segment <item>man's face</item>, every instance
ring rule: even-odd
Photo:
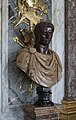
[[[44,45],[49,45],[50,42],[52,38],[53,32],[52,28],[51,27],[47,27],[45,28],[41,28],[39,38],[39,44]]]

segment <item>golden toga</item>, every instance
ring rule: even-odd
[[[45,55],[47,54],[42,54],[38,52],[37,52],[35,48],[33,48],[29,47],[31,48],[26,48],[22,49],[17,57],[17,61],[16,62],[18,67],[28,75],[31,79],[32,80],[38,84],[46,87],[51,87],[57,83],[61,78],[62,74],[62,67],[59,57],[56,52],[53,52],[55,51],[49,49],[49,54]]]

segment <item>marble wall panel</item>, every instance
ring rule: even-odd
[[[64,49],[64,39],[65,41],[64,30],[65,25],[64,16],[64,8],[65,10],[64,5],[64,0],[58,0],[60,1],[56,0],[52,0],[52,21],[55,27],[55,29],[52,41],[52,49],[56,51],[60,58],[62,65],[63,70],[62,74],[62,78],[60,82],[52,88],[52,93],[53,101],[57,103],[60,103],[64,96],[64,52],[65,54]]]
[[[76,1],[74,0],[68,0],[68,11],[69,9],[68,14],[68,77],[69,75],[68,84],[68,96],[70,99],[74,98],[72,99],[76,99],[76,92],[75,94],[76,88],[76,84],[75,86],[76,80]],[[72,74],[71,72],[72,70]]]
[[[14,108],[6,109],[5,109],[3,113],[0,113],[0,120],[26,120],[26,118],[24,114],[24,113],[20,107],[12,107]]]
[[[4,0],[2,1],[0,0],[0,120],[24,120],[24,114],[21,108],[22,107],[17,106],[19,107],[14,107],[14,105],[11,109],[9,106],[8,101],[8,0]]]
[[[13,25],[12,23],[17,15],[17,0],[13,0],[11,1],[9,0],[9,15],[8,30],[9,28],[8,35],[8,79],[9,87],[8,85],[9,90],[9,94],[8,95],[10,104],[14,105],[17,104],[22,104],[28,102],[32,102],[30,103],[34,102],[34,99],[35,101],[37,94],[36,96],[36,92],[34,88],[32,96],[29,95],[28,88],[30,88],[31,81],[28,80],[26,76],[21,70],[17,68],[16,63],[16,59],[17,55],[19,52],[21,48],[19,45],[20,44],[18,44],[13,41],[13,37],[17,35],[18,35],[19,38],[20,36],[20,34],[19,29],[22,28],[28,27],[24,24],[22,24],[17,27],[14,29],[13,30]],[[51,4],[50,0],[47,1],[45,0],[43,1],[46,1],[46,2],[48,6],[48,13],[49,11],[48,18],[46,19],[51,18]],[[20,81],[23,81],[21,80],[25,80],[25,82],[23,86],[22,90],[20,90],[19,85]],[[12,103],[13,98],[14,100]]]
[[[66,52],[66,56],[65,60],[67,61],[66,64],[66,72],[65,87],[65,97],[63,97],[67,100],[76,100],[76,91],[75,93],[76,89],[76,1],[74,0],[70,0],[66,1],[66,8],[67,12],[65,13],[66,19],[65,18],[66,26],[66,31],[64,32],[68,33],[66,35],[66,46],[65,50]]]

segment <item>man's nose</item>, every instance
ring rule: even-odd
[[[44,33],[46,34],[42,35],[42,37],[48,39],[49,38],[48,33]]]
[[[46,37],[48,40],[49,36],[48,33],[46,31]]]
[[[46,38],[46,35],[42,35],[43,38]]]

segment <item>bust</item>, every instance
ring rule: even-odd
[[[21,50],[17,57],[17,61],[16,62],[18,67],[27,74],[30,78],[32,80],[36,83],[42,86],[47,87],[52,87],[54,85],[61,79],[62,67],[59,57],[56,52],[50,49],[49,48],[49,43],[51,42],[54,30],[54,25],[51,23],[43,21],[43,22],[38,23],[35,27],[34,31],[35,37],[35,46],[33,47],[27,47]]]

